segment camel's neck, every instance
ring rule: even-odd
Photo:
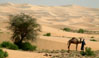
[[[78,40],[78,43],[82,43],[81,38],[79,42]]]
[[[83,43],[79,41],[78,43]]]
[[[77,43],[82,43],[82,41],[80,41]]]
[[[80,44],[82,42],[80,38]]]

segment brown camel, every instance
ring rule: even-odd
[[[83,42],[81,41],[82,39],[81,37],[79,41],[78,39],[74,37],[68,41],[68,53],[70,50],[70,45],[72,44],[76,44],[76,50],[77,52],[78,44],[80,44]]]

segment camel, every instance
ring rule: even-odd
[[[70,45],[72,44],[76,44],[76,50],[77,52],[78,44],[80,44],[82,43],[82,39],[81,37],[79,41],[78,39],[74,37],[68,41],[68,53],[70,50]]]

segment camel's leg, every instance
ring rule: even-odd
[[[76,46],[76,50],[77,52],[78,45],[77,43]]]
[[[71,43],[69,43],[68,46],[68,53],[70,51],[70,47]]]

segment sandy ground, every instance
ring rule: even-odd
[[[38,39],[37,44],[39,49],[46,49],[55,50],[59,50],[63,49],[68,50],[68,47],[67,49],[68,45],[67,43],[69,39],[68,38],[64,38],[52,37],[46,37],[42,36],[41,39]],[[86,44],[85,47],[91,47],[93,51],[94,50],[99,50],[99,45],[98,47],[99,42],[96,42],[85,40]],[[76,48],[76,45],[75,44],[71,44],[71,45],[70,49],[73,50],[77,49]],[[82,44],[79,44],[78,49],[80,52],[81,45]],[[47,38],[47,39],[46,40],[46,38]]]
[[[42,53],[31,52],[21,51],[11,50],[7,49],[3,49],[3,50],[8,52],[9,57],[7,58],[49,58],[42,55],[45,55]]]
[[[86,47],[90,47],[94,50],[99,50],[99,45],[98,47],[99,41],[99,35],[93,35],[85,34],[73,33],[69,32],[65,32],[61,30],[53,28],[46,26],[42,26],[42,31],[40,35],[37,39],[36,43],[35,44],[37,45],[38,49],[48,49],[52,50],[53,48],[53,50],[62,49],[66,49],[67,51],[67,47],[68,45],[67,44],[68,40],[72,38],[73,37],[77,37],[79,40],[79,37],[83,37],[85,39],[86,43]],[[11,41],[10,37],[11,39],[11,34],[7,32],[3,32],[5,33],[0,33],[0,42],[5,41]],[[94,41],[90,41],[90,37],[92,36],[96,38],[93,38],[97,40],[96,42]],[[51,36],[50,37],[44,36],[43,35],[47,33],[50,32],[51,34]],[[75,50],[75,46],[73,43],[71,46],[71,50]],[[79,44],[78,49],[79,51],[80,49],[80,45],[82,44]]]

